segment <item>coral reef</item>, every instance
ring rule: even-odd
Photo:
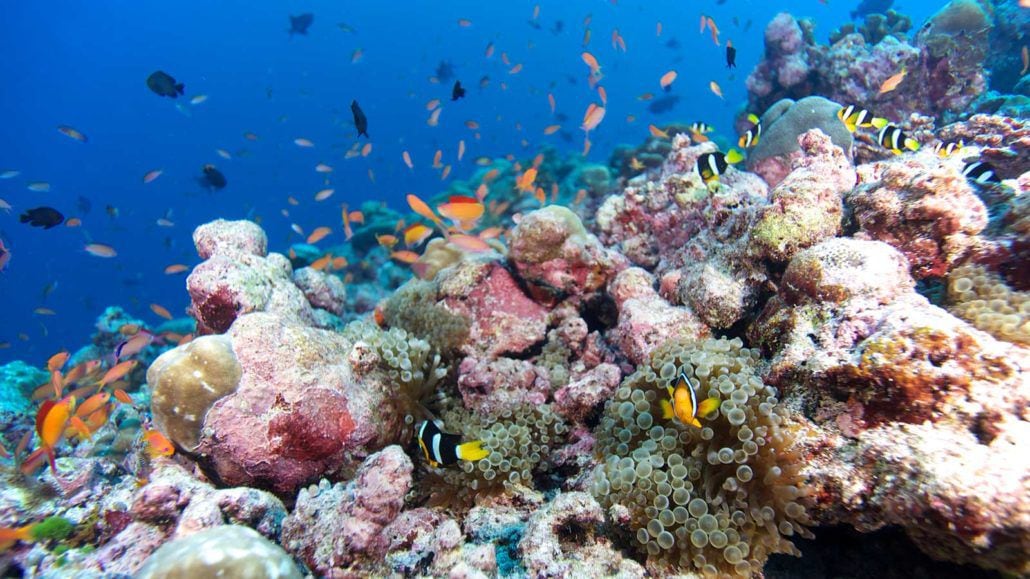
[[[977,236],[988,224],[987,210],[962,173],[962,164],[956,160],[941,160],[929,150],[917,154],[861,166],[858,170],[858,186],[844,198],[857,231],[856,237],[883,241],[899,249],[910,262],[915,277],[942,276],[963,259],[977,242]]]
[[[783,390],[786,403],[803,408],[820,430],[805,440],[807,465],[801,472],[812,485],[813,516],[821,525],[846,522],[862,530],[893,524],[901,526],[923,550],[937,558],[1018,572],[1026,571],[1027,559],[1019,546],[1027,535],[1025,492],[1027,464],[1014,440],[1027,431],[1026,403],[1030,395],[1022,375],[1028,355],[973,328],[915,294],[906,258],[884,243],[835,238],[797,254],[784,273],[782,296],[772,298],[747,333],[771,358],[765,380]]]

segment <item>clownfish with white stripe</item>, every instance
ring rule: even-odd
[[[667,387],[670,400],[661,400],[663,418],[668,419],[676,418],[685,425],[690,425],[700,428],[701,426],[698,417],[706,417],[719,407],[720,399],[713,397],[708,398],[698,404],[696,391],[685,374],[681,372],[678,378],[674,379],[672,384]]]
[[[750,113],[747,118],[752,125],[739,139],[738,145],[743,148],[748,148],[758,145],[762,131],[762,125],[759,117],[753,113]]]
[[[443,432],[436,423],[430,420],[426,420],[418,428],[416,432],[416,438],[426,460],[432,468],[456,464],[459,460],[472,461],[478,461],[488,456],[490,452],[482,448],[482,441],[462,442],[461,436]]]
[[[1001,180],[998,176],[994,167],[988,163],[981,161],[974,161],[964,165],[963,174],[969,180],[981,185],[988,183],[996,184],[1000,184]]]
[[[724,174],[730,165],[741,162],[744,158],[741,152],[734,149],[727,154],[717,151],[713,153],[706,153],[697,158],[696,168],[704,183],[710,186],[718,182],[720,175]]]
[[[858,107],[854,105],[849,105],[840,109],[837,114],[839,119],[843,122],[848,130],[853,133],[859,128],[882,128],[888,125],[888,120],[884,118],[876,117],[869,111]]]
[[[907,149],[912,151],[916,151],[920,148],[920,144],[914,139],[910,137],[898,127],[889,123],[881,129],[877,139],[880,145],[889,150],[896,155],[900,155],[903,149]]]
[[[953,155],[961,153],[964,147],[964,143],[963,139],[958,141],[945,144],[944,142],[939,142],[934,145],[934,153],[941,158],[947,158]]]

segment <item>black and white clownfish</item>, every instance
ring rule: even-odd
[[[738,145],[743,148],[748,148],[758,145],[762,130],[762,126],[759,117],[753,113],[750,113],[747,118],[752,125],[739,139]]]
[[[892,124],[888,124],[882,128],[878,135],[877,139],[880,145],[889,150],[896,155],[901,154],[903,149],[907,149],[912,151],[916,151],[920,148],[920,144],[914,139],[905,134],[900,128]]]
[[[994,167],[988,163],[981,161],[974,161],[964,165],[963,174],[969,180],[981,185],[988,183],[998,184],[1002,182],[998,176]]]
[[[859,128],[870,128],[868,127],[882,128],[888,125],[888,119],[876,117],[869,111],[858,107],[854,105],[849,105],[840,109],[837,114],[839,119],[843,122],[848,130],[853,133]]]
[[[435,422],[428,420],[420,424],[416,432],[416,438],[426,460],[433,467],[455,465],[459,460],[478,461],[489,455],[489,451],[482,449],[482,441],[462,442],[461,436],[443,432]]]
[[[727,154],[717,151],[713,153],[706,153],[698,157],[696,165],[698,172],[705,184],[711,185],[719,180],[719,176],[725,173],[729,165],[738,163],[744,159],[741,152],[734,149]]]
[[[956,154],[961,154],[964,147],[964,140],[958,140],[960,141],[947,143],[941,142],[936,143],[933,150],[938,157],[943,158],[947,158]]]

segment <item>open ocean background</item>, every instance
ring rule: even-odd
[[[0,286],[0,364],[16,358],[39,364],[60,349],[74,350],[88,341],[97,315],[108,305],[121,305],[138,318],[159,322],[148,306],[156,302],[182,317],[188,302],[184,274],[164,275],[166,265],[199,263],[190,236],[196,226],[213,219],[260,219],[274,252],[304,239],[290,229],[295,222],[307,232],[326,224],[335,230],[329,242],[341,242],[340,203],[356,208],[365,200],[381,200],[406,213],[405,193],[428,198],[447,188],[430,164],[435,150],[444,150],[443,163],[454,165],[449,179],[466,179],[480,156],[531,158],[546,144],[574,153],[582,150],[582,113],[598,96],[587,84],[588,69],[582,61],[585,16],[591,15],[589,51],[601,62],[608,99],[606,120],[593,132],[589,161],[605,163],[616,144],[643,142],[650,124],[703,120],[735,142],[732,119],[746,100],[745,79],[762,55],[764,26],[780,11],[815,19],[820,42],[848,19],[857,2],[803,0],[789,2],[646,0],[540,2],[539,29],[530,24],[536,2],[428,1],[388,2],[294,2],[248,1],[120,2],[5,2],[0,7],[0,171],[19,170],[20,175],[0,182],[0,197],[14,208],[0,215],[0,237],[13,254]],[[20,212],[46,205],[82,220],[82,227],[44,230],[17,223]],[[682,99],[671,112],[655,116],[637,96],[649,91],[660,98],[659,76],[672,68],[679,72],[671,92]],[[367,158],[342,158],[356,140],[349,105],[355,98],[367,114],[373,151]],[[164,70],[186,85],[186,95],[175,100],[156,96],[144,83],[154,70]],[[451,81],[435,84],[429,81],[441,61],[449,62],[467,90],[466,99],[450,103]],[[228,187],[213,194],[196,183],[205,163],[213,163],[228,177]],[[893,7],[911,17],[914,30],[944,2],[905,2]],[[289,14],[314,13],[307,36],[289,36]],[[724,46],[715,47],[708,32],[698,34],[700,13],[714,17]],[[427,127],[426,101],[441,98],[443,109],[438,127]],[[543,127],[557,123],[546,100],[548,91],[555,96],[563,130],[545,137]],[[82,250],[90,242],[112,245],[119,254],[107,260]],[[71,125],[89,137],[85,144],[58,133],[57,125]],[[737,70],[725,68],[725,40],[737,47]],[[628,45],[626,54],[612,48],[612,32],[616,27]],[[313,194],[328,186],[337,193],[324,203],[314,203]],[[49,181],[50,192],[29,191],[28,182]],[[501,61],[502,52],[523,70],[513,75]],[[712,79],[722,85],[724,100],[707,89]],[[460,138],[468,145],[463,162],[455,159]],[[328,177],[313,170],[320,162],[335,167]],[[155,168],[164,172],[147,185],[142,176]],[[416,167],[409,171],[400,156],[408,149]],[[479,122],[481,139],[465,126],[467,119]],[[166,215],[176,226],[164,229],[154,222]],[[310,139],[316,147],[298,148],[296,138]],[[491,41],[497,47],[492,59],[483,54]],[[232,153],[231,161],[219,157],[217,148]],[[209,96],[202,104],[189,104],[199,94]],[[296,208],[286,204],[291,194],[301,202]],[[355,49],[364,55],[352,64]]]

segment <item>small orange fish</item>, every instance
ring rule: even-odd
[[[298,147],[307,148],[311,148],[315,146],[313,142],[306,138],[297,138],[293,141]]]
[[[290,195],[287,199],[287,203],[292,206],[299,206],[299,202],[295,197],[291,196]]]
[[[148,452],[152,459],[162,455],[166,457],[173,455],[175,450],[174,446],[168,438],[159,431],[151,429],[146,429],[143,436],[146,443]]]
[[[482,202],[486,197],[489,193],[489,186],[485,183],[481,183],[477,188],[475,194],[476,198]]]
[[[465,251],[474,252],[484,252],[494,250],[491,246],[481,239],[477,237],[461,233],[456,233],[450,236],[449,241],[454,245]]]
[[[320,163],[315,167],[315,171],[319,173],[330,173],[333,171],[333,167],[324,163]]]
[[[402,152],[402,158],[406,166],[410,169],[415,169],[409,152],[406,150]]]
[[[436,127],[439,123],[439,118],[442,111],[442,106],[432,111],[428,120],[427,121],[427,125],[432,127]]]
[[[718,83],[714,80],[710,82],[710,89],[713,93],[723,99],[723,94],[721,88]]]
[[[335,193],[335,189],[331,188],[327,188],[319,191],[315,194],[314,199],[316,202],[320,202],[324,201],[330,197]]]
[[[399,240],[395,235],[389,234],[378,234],[374,237],[376,237],[377,243],[381,246],[387,249],[391,249],[397,244]]]
[[[101,379],[98,384],[102,387],[120,379],[132,371],[139,362],[132,360],[127,361],[120,362],[108,370]]]
[[[163,171],[162,169],[155,169],[148,172],[143,176],[142,180],[145,185],[152,182],[162,175]]]
[[[714,19],[708,16],[707,23],[711,32],[711,36],[713,41],[716,46],[721,46],[718,38],[720,32],[715,24]]]
[[[457,161],[461,161],[463,157],[466,150],[465,140],[459,140],[457,154]]]
[[[28,542],[33,539],[33,530],[37,524],[30,524],[20,527],[0,527],[0,552],[12,547],[17,541]]]
[[[133,405],[134,403],[133,399],[123,389],[117,388],[114,391],[114,396],[116,400],[124,404]]]
[[[88,416],[99,409],[109,401],[111,396],[108,392],[100,392],[91,396],[85,400],[75,409],[75,416],[80,417]]]
[[[559,124],[555,124],[553,125],[546,126],[543,132],[545,135],[552,135],[562,128]]]
[[[312,231],[312,233],[306,238],[306,243],[311,244],[317,243],[332,233],[332,229],[326,226],[321,226]]]
[[[480,126],[478,122],[474,120],[467,120],[466,122],[465,120],[465,125],[468,129],[473,130],[477,130],[481,127]]]
[[[432,165],[433,168],[441,168],[442,150],[438,149],[434,155]]]
[[[514,75],[519,73],[523,69],[523,65],[522,63],[518,63],[509,70],[508,72],[510,75]]]
[[[670,137],[667,132],[660,129],[652,124],[648,126],[651,136],[658,138],[669,139]]]
[[[331,262],[332,258],[332,254],[327,254],[322,257],[318,259],[311,263],[310,267],[318,271],[323,271]]]
[[[550,108],[551,114],[553,115],[555,113],[556,109],[556,101],[554,96],[553,93],[548,93],[548,101]]]
[[[439,106],[441,101],[437,98],[434,98],[426,103],[425,107],[427,111],[431,111]]]
[[[521,192],[527,192],[532,193],[535,189],[535,180],[538,173],[538,169],[532,166],[516,179],[516,189]]]
[[[662,75],[660,79],[660,85],[663,90],[669,91],[671,85],[676,79],[678,75],[675,70],[671,70]]]
[[[489,42],[484,52],[485,58],[490,58],[493,56],[495,49],[494,43],[493,42]]]
[[[1021,55],[1023,67],[1020,73],[1022,75],[1026,74],[1029,69],[1030,71],[1030,50],[1025,44],[1021,50]]]
[[[189,270],[189,266],[182,264],[174,264],[167,266],[164,270],[165,275],[172,275],[179,274],[185,272]]]
[[[409,250],[392,251],[390,255],[391,258],[406,264],[413,264],[418,260],[419,256],[417,253]]]
[[[170,320],[174,318],[169,311],[161,305],[154,303],[150,304],[151,311],[160,317]]]
[[[351,59],[351,63],[354,64],[358,63],[363,57],[363,49],[359,47],[352,51]]]
[[[432,221],[442,228],[442,222],[439,218],[427,204],[417,196],[413,194],[408,194],[406,198],[407,201],[412,210],[417,214]]]
[[[592,76],[597,76],[600,74],[601,68],[596,58],[589,52],[584,51],[581,56],[583,61],[590,69]]]
[[[663,27],[662,23],[663,22],[659,21],[656,24],[656,37],[660,37],[662,35]]]
[[[471,197],[457,196],[450,196],[448,202],[440,205],[437,208],[440,214],[450,219],[458,225],[460,229],[466,230],[471,229],[482,216],[485,210],[484,206],[476,199]]]
[[[73,217],[68,219],[65,223],[66,227],[74,228],[75,227],[80,227],[82,224],[81,218]]]
[[[350,215],[346,204],[344,204],[341,209],[341,218],[344,231],[345,235],[345,240],[349,240],[353,236],[353,232],[350,224],[351,222]]]
[[[56,354],[55,354],[48,359],[47,366],[48,371],[52,372],[60,370],[67,362],[70,356],[69,351],[62,351]]]
[[[457,24],[461,27],[468,27],[472,26],[472,21],[469,19],[465,18],[461,18],[457,20]]]
[[[373,143],[369,142],[365,143],[361,150],[361,156],[364,157],[368,157],[368,156],[372,151],[372,144]]]
[[[604,107],[591,103],[586,112],[581,129],[588,133],[599,125],[603,119],[606,111]]]
[[[598,95],[602,103],[602,107],[607,105],[607,96],[606,91],[603,86],[598,85],[597,88]]]
[[[879,94],[884,94],[892,91],[896,89],[904,79],[907,73],[906,67],[903,66],[900,72],[897,73],[886,79],[881,85],[879,89]]]

